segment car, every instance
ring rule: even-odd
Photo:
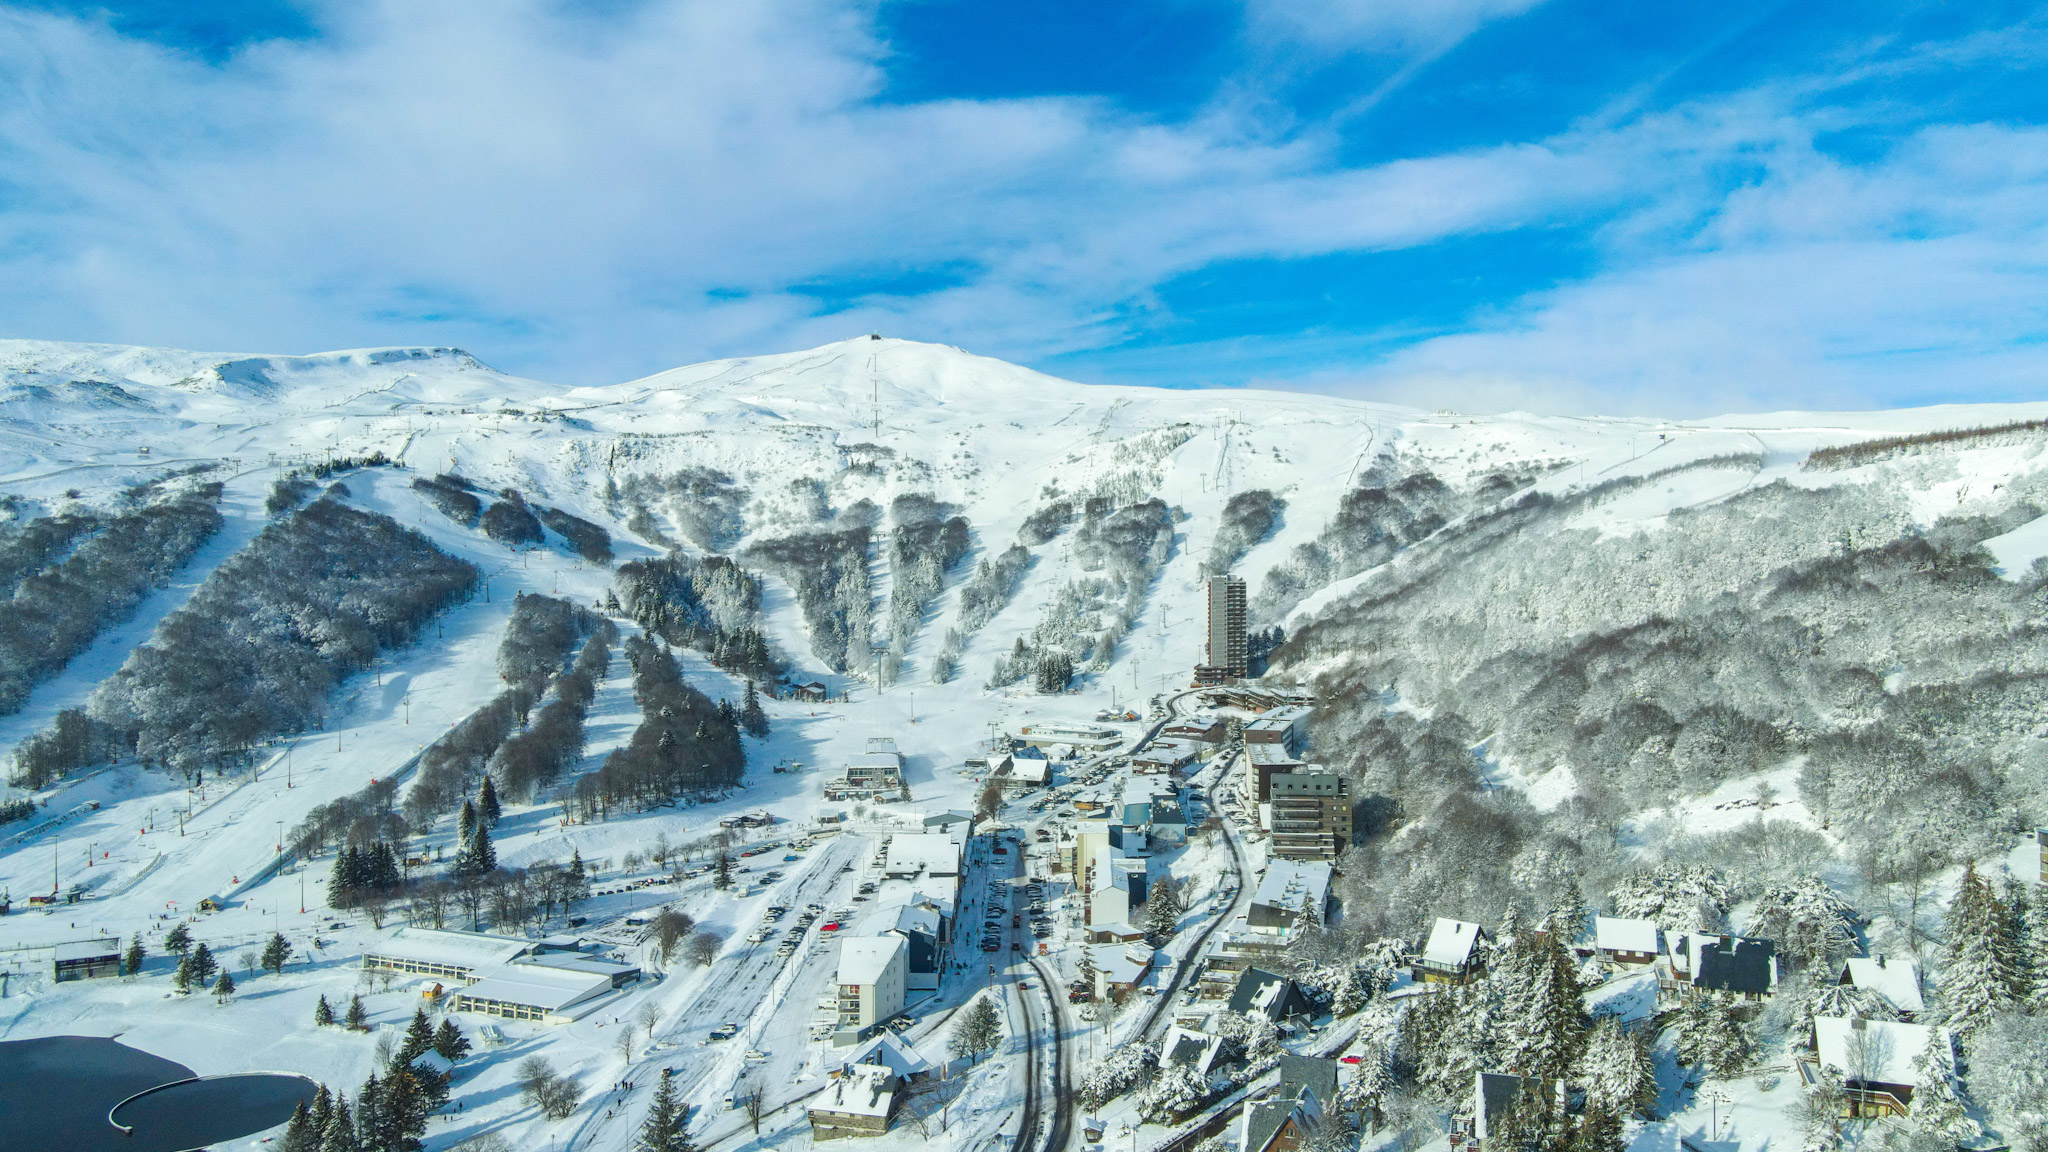
[[[731,1039],[738,1035],[740,1031],[740,1024],[728,1022],[714,1029],[708,1034],[708,1038],[715,1041],[723,1041]]]
[[[906,1014],[899,1014],[886,1022],[885,1026],[893,1030],[899,1030],[906,1029],[912,1026],[914,1020]]]
[[[801,858],[793,853],[784,855],[783,861],[786,862],[795,862]]]
[[[834,921],[821,925],[820,932],[835,932],[841,929],[841,923]]]
[[[856,870],[853,864],[849,863],[850,864],[843,865],[839,872],[843,873],[850,873]]]
[[[1350,1065],[1358,1065],[1362,1063],[1362,1056],[1358,1054],[1350,1054],[1339,1058],[1339,1063]]]
[[[750,1062],[760,1062],[768,1060],[769,1056],[766,1052],[756,1049],[749,1049],[744,1055],[745,1059]]]

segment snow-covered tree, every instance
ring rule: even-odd
[[[687,1107],[677,1098],[672,1078],[665,1074],[658,1077],[653,1101],[634,1144],[634,1152],[694,1152],[686,1134]]]
[[[292,947],[287,939],[280,933],[274,932],[272,937],[267,941],[262,953],[260,962],[262,967],[276,974],[280,974],[292,951]]]
[[[1943,966],[1938,978],[1939,998],[1947,1025],[1966,1043],[2000,1011],[2012,1003],[2019,978],[2008,913],[1991,888],[1970,863],[1966,868],[1947,916]]]
[[[1989,1108],[2002,1134],[2018,1149],[2048,1152],[2048,1063],[2040,1055],[2048,1050],[2048,1016],[2029,1016],[2009,1011],[1998,1016],[1980,1033],[1970,1055],[1969,1094]]]
[[[1736,1074],[1749,1066],[1754,1054],[1754,1046],[1746,1030],[1733,1016],[1728,1006],[1715,993],[1697,992],[1688,997],[1678,1014],[1678,1035],[1677,1053],[1679,1062],[1701,1070],[1724,1076]]]
[[[121,963],[121,973],[132,977],[140,974],[144,963],[146,953],[140,932],[136,932],[132,937]]]
[[[1718,870],[1702,866],[1665,864],[1631,871],[1610,891],[1609,905],[1617,917],[1650,919],[1669,932],[1718,928],[1734,901],[1733,887]]]
[[[1190,1111],[1208,1096],[1209,1089],[1207,1081],[1192,1063],[1169,1063],[1161,1068],[1139,1096],[1138,1105],[1141,1113],[1147,1120],[1157,1123],[1168,1122]]]
[[[325,1026],[332,1025],[335,1021],[335,1017],[332,1007],[323,994],[318,997],[314,1012],[314,1021],[317,1026]]]
[[[1854,908],[1816,876],[1807,875],[1769,886],[1759,895],[1751,921],[1754,933],[1777,942],[1781,953],[1806,966],[1827,966],[1852,952],[1856,943],[1855,930],[1860,920]]]
[[[1079,1096],[1085,1107],[1096,1109],[1137,1085],[1157,1064],[1158,1053],[1155,1045],[1139,1043],[1113,1048],[1083,1069],[1079,1086]]]
[[[992,999],[986,995],[977,998],[961,1016],[959,1023],[955,1026],[949,1049],[955,1057],[976,1061],[993,1052],[1002,1041],[1004,1033],[1001,1018]]]
[[[1597,1105],[1623,1117],[1652,1110],[1658,1097],[1655,1067],[1646,1033],[1610,1017],[1601,1019],[1590,1031],[1571,1080],[1585,1089],[1589,1108]]]
[[[218,976],[212,988],[217,1003],[225,1004],[233,996],[235,989],[235,983],[230,972],[224,967],[219,970]]]
[[[1937,1028],[1915,1061],[1916,1080],[1911,1103],[1911,1118],[1914,1129],[1951,1147],[1980,1135],[1980,1127],[1968,1116],[1962,1097],[1962,1087],[1956,1071],[1954,1054],[1948,1035]]]
[[[1336,1103],[1339,1109],[1358,1112],[1363,1130],[1375,1132],[1383,1121],[1388,1098],[1396,1086],[1391,1052],[1385,1047],[1375,1045],[1365,1049],[1351,1075],[1340,1083]]]
[[[502,808],[493,779],[486,773],[481,782],[476,807],[476,817],[485,827],[495,827],[501,819]]]

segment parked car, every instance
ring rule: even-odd
[[[736,1023],[728,1022],[712,1030],[709,1034],[709,1039],[716,1041],[723,1041],[731,1039],[738,1035],[741,1026]]]

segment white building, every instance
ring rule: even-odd
[[[1602,957],[1614,963],[1646,966],[1654,964],[1663,953],[1660,928],[1651,920],[1597,916],[1595,920],[1595,947]]]
[[[1847,959],[1840,983],[1876,993],[1884,998],[1897,1011],[1908,1018],[1925,1011],[1919,968],[1911,959],[1881,954],[1872,957]]]
[[[483,972],[499,968],[526,954],[533,945],[527,941],[480,933],[405,926],[373,946],[362,955],[361,966],[366,969],[384,969],[465,982],[477,981]]]
[[[838,987],[838,1027],[835,1036],[845,1038],[838,1042],[851,1043],[863,1038],[875,1027],[903,1011],[907,987],[907,943],[901,935],[889,934],[883,936],[842,938],[836,980]]]
[[[1252,931],[1281,936],[1290,936],[1304,907],[1312,909],[1319,921],[1327,916],[1329,891],[1334,869],[1329,862],[1274,859],[1270,861],[1253,895],[1247,914],[1247,927]]]
[[[449,1000],[450,1010],[474,1012],[514,1019],[566,1023],[583,1014],[575,1009],[594,1007],[593,1002],[614,991],[613,978],[608,974],[573,970],[550,966],[519,964],[502,966],[454,993]]]

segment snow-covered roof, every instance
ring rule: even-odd
[[[850,1115],[885,1117],[889,1115],[893,1102],[894,1074],[886,1067],[869,1064],[848,1065],[843,1075],[818,1096],[811,1110]]]
[[[894,1033],[884,1030],[853,1051],[846,1062],[849,1066],[868,1065],[884,1067],[899,1077],[907,1078],[931,1071],[934,1066],[907,1041]]]
[[[603,976],[615,982],[638,974],[639,970],[636,966],[589,955],[557,952],[522,958],[515,962],[517,967],[541,967],[582,974]]]
[[[1455,966],[1466,964],[1471,955],[1479,933],[1479,924],[1445,918],[1436,918],[1421,957],[1425,962]]]
[[[94,960],[103,960],[110,957],[120,957],[121,947],[119,940],[114,938],[102,938],[97,940],[77,941],[57,945],[54,950],[54,962],[61,963]]]
[[[1655,954],[1660,951],[1658,939],[1659,929],[1655,922],[1649,920],[1596,916],[1595,921],[1596,946],[1603,951],[1618,951]]]
[[[1910,959],[1880,954],[1874,957],[1848,959],[1846,966],[1847,982],[1857,988],[1878,992],[1900,1012],[1919,1013],[1925,1009],[1917,965]]]
[[[1333,866],[1326,862],[1293,861],[1274,859],[1268,863],[1266,872],[1254,892],[1252,903],[1279,910],[1294,911],[1306,904],[1320,914],[1327,905],[1327,895],[1333,872]],[[1438,925],[1455,922],[1439,920]]]
[[[1199,1074],[1207,1076],[1222,1044],[1222,1037],[1175,1024],[1167,1033],[1160,1050],[1162,1064],[1189,1064]]]
[[[1013,756],[1011,776],[1015,779],[1032,783],[1043,783],[1049,778],[1050,763],[1047,759]]]
[[[430,1049],[411,1060],[411,1065],[444,1076],[451,1074],[455,1064],[437,1051]]]
[[[1920,1024],[1835,1017],[1815,1017],[1814,1026],[1820,1064],[1835,1068],[1847,1078],[1887,1084],[1914,1085],[1919,1079],[1914,1063],[1937,1035],[1943,1043],[1947,1042],[1947,1031]]]
[[[1298,765],[1303,763],[1301,758],[1289,752],[1284,744],[1276,743],[1254,743],[1246,745],[1246,751],[1252,763],[1261,765],[1272,764]]]
[[[905,954],[907,943],[901,936],[885,936],[844,938],[840,940],[840,952],[836,982],[842,985],[871,985],[879,983],[892,961]]]
[[[898,908],[894,928],[907,931],[913,931],[935,937],[939,934],[941,919],[937,911],[929,907],[913,904],[907,904]]]
[[[526,953],[531,945],[526,941],[482,933],[413,927],[404,927],[365,950],[364,961],[370,963],[379,958],[401,959],[415,962],[478,970],[503,965]]]
[[[937,876],[955,876],[960,872],[961,845],[949,834],[942,832],[895,835],[887,850],[884,872],[895,877],[924,873]]]
[[[482,979],[457,991],[457,1000],[485,1000],[522,1005],[546,1012],[560,1011],[610,991],[614,985],[608,976],[535,965],[505,965],[485,972]]]
[[[1137,982],[1150,969],[1157,954],[1149,945],[1134,943],[1129,945],[1109,944],[1096,946],[1091,949],[1091,959],[1107,983],[1126,984]]]

